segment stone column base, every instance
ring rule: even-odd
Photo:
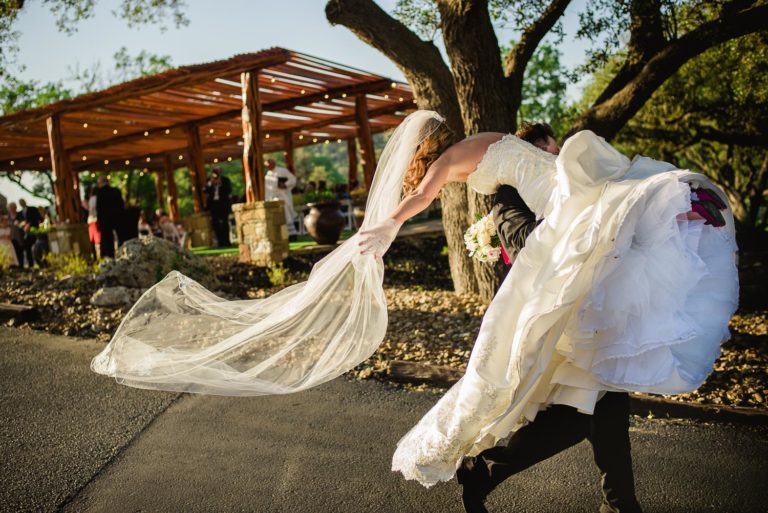
[[[48,231],[48,243],[51,253],[58,255],[63,255],[73,253],[81,255],[90,260],[92,256],[87,224],[78,223],[76,224],[62,224],[52,225]]]
[[[187,233],[187,239],[191,247],[209,247],[213,245],[214,241],[211,216],[208,212],[201,212],[189,215],[182,220],[182,224]]]
[[[239,242],[240,261],[266,267],[283,260],[288,256],[289,249],[288,232],[282,200],[276,200],[252,203],[241,203],[233,205],[232,209],[235,216],[237,237]]]

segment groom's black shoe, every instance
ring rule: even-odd
[[[484,501],[487,496],[488,492],[487,488],[480,483],[474,471],[474,458],[464,458],[456,473],[457,480],[462,486],[462,503],[466,513],[489,513],[484,505]]]

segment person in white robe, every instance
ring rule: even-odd
[[[297,231],[295,225],[296,213],[293,206],[293,199],[291,191],[295,187],[297,179],[295,175],[288,169],[277,165],[275,159],[269,159],[266,164],[268,170],[265,176],[265,200],[283,200],[286,222],[289,236],[297,235]]]

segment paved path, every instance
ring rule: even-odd
[[[88,371],[88,361],[104,344],[0,327],[0,427],[0,511],[133,512],[394,512],[460,512],[459,489],[453,481],[426,489],[389,471],[391,454],[397,441],[436,400],[436,396],[401,392],[377,383],[337,380],[307,392],[282,397],[234,398],[153,392],[125,387]],[[768,503],[768,428],[633,418],[631,433],[639,498],[646,512],[764,512]],[[595,512],[599,503],[598,476],[588,444],[582,444],[508,480],[488,501],[491,512]]]

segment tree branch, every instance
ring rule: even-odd
[[[517,112],[522,101],[522,88],[524,75],[527,65],[541,41],[552,28],[564,12],[571,0],[553,0],[538,19],[524,30],[519,42],[512,48],[505,58],[504,69],[507,84],[506,88],[509,94],[513,112]]]
[[[389,15],[371,0],[329,0],[325,7],[326,17],[331,24],[339,24],[345,26],[362,40],[388,57],[403,73],[413,88],[417,104],[420,109],[431,109],[439,112],[445,117],[448,124],[458,136],[463,134],[460,111],[453,84],[453,78],[437,47],[431,42],[425,42],[404,25]]]
[[[609,140],[628,122],[664,81],[678,71],[681,66],[706,50],[726,41],[757,31],[768,29],[768,4],[744,9],[725,9],[721,18],[703,24],[677,40],[666,45],[651,58],[634,77],[609,98],[594,105],[575,121],[570,133],[589,128]]]
[[[695,126],[681,130],[674,130],[645,126],[633,127],[630,131],[630,136],[648,139],[670,141],[688,146],[703,140],[707,140],[727,144],[750,147],[768,147],[768,133],[722,131],[709,126]]]
[[[454,85],[461,110],[464,132],[468,135],[483,131],[507,131],[514,128],[515,118],[505,88],[498,43],[493,27],[488,9],[487,0],[438,0],[437,4],[441,17],[441,29],[446,50],[451,63]]]
[[[657,52],[661,50],[666,42],[664,37],[661,10],[661,0],[633,0],[630,6],[630,38],[627,48],[627,55],[625,61],[620,69],[596,100],[595,105],[607,100],[627,84]]]

